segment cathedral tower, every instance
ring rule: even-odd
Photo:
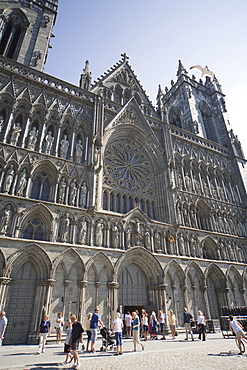
[[[0,11],[0,55],[7,57],[27,66],[43,71],[44,66],[46,59],[49,46],[50,38],[53,37],[52,30],[56,17],[57,12],[58,0],[44,0],[40,1],[32,0],[13,0],[11,1],[2,1]]]

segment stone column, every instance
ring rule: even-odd
[[[4,310],[7,296],[8,287],[12,280],[11,278],[5,277],[0,277],[0,311]]]
[[[65,315],[65,311],[66,307],[65,307],[67,300],[67,288],[69,284],[69,280],[64,280],[64,285],[63,283],[64,287],[63,300],[63,308],[62,313],[63,311],[63,316]],[[71,313],[72,312],[69,312],[69,316]]]
[[[247,301],[246,292],[246,288],[242,288],[241,290],[240,288],[240,292],[242,295],[245,306],[247,306]]]
[[[58,156],[59,146],[61,131],[61,125],[60,125],[58,130],[57,137],[57,141],[55,145],[55,151],[54,155],[57,156]]]
[[[24,131],[21,144],[20,146],[24,148],[25,146],[25,141],[28,135],[28,130],[29,130],[31,126],[30,125],[31,114],[29,114],[28,117],[26,125],[23,126],[25,127]]]
[[[187,294],[188,285],[184,285],[183,288],[183,294],[184,304],[187,309],[188,307],[188,292]]]
[[[115,318],[115,315],[117,311],[118,305],[117,291],[119,288],[119,283],[113,281],[108,283],[109,295],[109,297],[110,317],[109,327],[111,327],[111,324]]]
[[[202,288],[203,293],[204,297],[204,300],[206,312],[206,317],[210,319],[211,319],[211,315],[209,305],[207,291],[207,287],[205,284]]]
[[[47,290],[46,301],[44,306],[45,312],[45,313],[49,315],[50,313],[50,307],[52,295],[53,287],[55,284],[56,280],[52,279],[48,279],[47,282],[48,289]]]
[[[6,143],[7,135],[9,134],[12,123],[13,117],[14,109],[12,109],[8,122],[6,126],[5,134],[4,135],[3,142]]]
[[[79,293],[79,304],[78,308],[79,310],[78,315],[79,321],[83,324],[84,324],[84,320],[86,312],[85,311],[85,305],[86,289],[88,282],[86,281],[80,281],[79,283],[78,281]]]
[[[192,310],[193,308],[193,314],[194,318],[195,318],[198,312],[198,306],[195,294],[196,288],[196,287],[194,284],[192,287],[193,301],[193,305]]]
[[[42,148],[43,140],[45,136],[45,133],[47,125],[47,120],[45,119],[42,127],[42,131],[40,136],[39,149],[38,148],[39,152],[42,152]]]
[[[98,290],[100,286],[101,283],[99,282],[95,282],[96,291],[95,294],[95,307],[99,306],[98,305]]]
[[[75,132],[73,131],[72,135],[72,139],[70,151],[70,155],[69,159],[72,160],[73,160],[73,155],[75,143]]]

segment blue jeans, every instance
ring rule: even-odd
[[[122,332],[116,332],[115,335],[116,345],[118,346],[122,345]]]

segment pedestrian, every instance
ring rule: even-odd
[[[189,312],[188,312],[186,307],[184,307],[183,317],[185,330],[186,332],[186,336],[185,340],[188,340],[188,332],[190,332],[191,338],[193,342],[194,340],[193,334],[191,326],[191,321],[193,317]]]
[[[4,337],[4,333],[5,333],[8,321],[7,316],[6,318],[6,313],[3,311],[1,311],[0,314],[0,345],[1,347]]]
[[[198,339],[201,340],[201,336],[202,336],[202,340],[205,341],[206,339],[206,319],[202,312],[203,311],[198,311],[197,323],[199,335]]]
[[[83,334],[84,330],[81,324],[77,319],[76,315],[72,314],[71,313],[70,317],[72,324],[72,331],[70,343],[71,347],[71,349],[73,352],[73,356],[74,362],[73,367],[77,369],[79,369],[80,365],[78,353],[79,345],[81,343],[83,343]]]
[[[140,319],[140,326],[141,324],[140,329],[140,334],[141,338],[144,338],[144,333],[143,322],[143,318],[145,314],[146,310],[145,312],[145,309],[143,309],[141,310]]]
[[[89,352],[89,345],[91,338],[91,332],[90,327],[92,315],[92,313],[88,313],[87,317],[86,326],[87,340],[87,344],[86,351]]]
[[[113,326],[112,330],[115,334],[116,348],[116,353],[113,355],[122,355],[123,351],[122,344],[122,334],[123,322],[121,318],[120,317],[120,313],[116,313],[115,319],[113,322]]]
[[[103,327],[103,324],[100,318],[99,313],[99,308],[95,308],[95,311],[93,315],[92,316],[90,325],[91,335],[91,352],[94,352],[95,350],[95,344],[97,337],[97,331],[99,324]]]
[[[47,338],[50,334],[51,326],[51,324],[49,320],[49,316],[45,314],[44,313],[43,319],[38,329],[37,335],[39,336],[39,345],[38,349],[37,354],[44,353],[45,351],[45,346]]]
[[[142,321],[143,332],[144,336],[144,341],[147,341],[148,329],[148,315],[146,311],[144,309],[144,313],[143,313],[141,321]]]
[[[241,339],[242,337],[246,339],[247,339],[247,337],[244,332],[243,330],[243,326],[236,320],[234,319],[232,315],[229,315],[229,327],[232,332],[236,334],[235,335],[238,341],[238,346],[241,352],[237,353],[242,355],[243,351],[242,353]]]
[[[131,338],[131,327],[132,317],[129,311],[128,311],[126,315],[125,313],[125,320],[126,330],[127,338]]]
[[[70,341],[71,343],[72,327],[72,321],[70,320],[68,320],[68,326],[66,330],[66,339],[64,345],[64,353],[66,354],[66,358],[65,359],[64,364],[70,363],[72,361],[73,357],[70,353],[71,351],[71,346]]]
[[[56,343],[59,344],[61,343],[61,337],[64,323],[64,319],[63,314],[62,312],[59,312],[56,320]]]
[[[176,339],[175,338],[176,330],[176,317],[174,313],[173,314],[173,310],[171,310],[169,311],[168,320],[172,336],[172,340]]]
[[[157,326],[158,321],[156,315],[156,314],[153,310],[152,313],[150,317],[150,323],[152,328],[152,332],[150,340],[151,339],[155,340],[159,339],[157,337]]]
[[[140,335],[140,322],[139,317],[135,311],[133,312],[132,313],[133,336],[133,340],[134,348],[133,352],[136,352],[136,344],[140,344],[142,348],[143,351],[144,349],[144,347],[143,342],[142,344],[139,337]]]
[[[165,340],[166,339],[165,336],[164,328],[165,326],[165,321],[166,317],[164,312],[161,310],[159,310],[158,317],[158,319],[160,327],[160,331],[162,335],[162,336],[161,340]]]

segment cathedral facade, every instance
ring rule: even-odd
[[[78,87],[43,73],[43,69],[57,12],[58,0],[14,0],[1,2],[0,29],[0,301],[0,309],[6,311],[9,320],[4,343],[28,343],[33,341],[42,315],[46,311],[54,323],[58,312],[63,312],[66,319],[72,311],[84,322],[86,314],[98,306],[104,323],[109,327],[117,309],[122,312],[143,307],[148,311],[162,309],[166,312],[170,309],[174,310],[180,325],[184,305],[196,316],[198,310],[202,310],[208,318],[219,319],[221,306],[234,305],[247,305],[247,224],[246,201],[246,164],[239,140],[234,134],[228,119],[225,97],[215,76],[206,76],[205,81],[190,77],[184,65],[179,61],[176,81],[171,81],[171,88],[158,89],[157,108],[153,107],[124,53],[118,62],[92,84],[88,60],[82,73]]]

